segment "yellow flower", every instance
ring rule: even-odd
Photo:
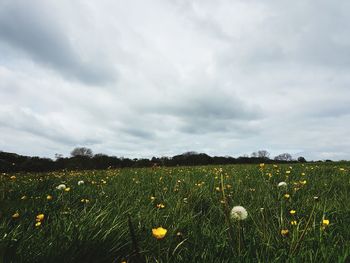
[[[41,226],[41,222],[39,221],[35,223],[35,227],[37,227]]]
[[[290,210],[290,214],[293,215],[297,212],[294,210]]]
[[[259,164],[260,168],[264,168],[265,164],[266,163],[261,163]]]
[[[64,191],[69,192],[71,188],[69,187],[68,187],[64,189]]]
[[[291,221],[291,225],[295,225],[293,226],[297,225],[297,221],[296,220],[292,220],[294,221]]]
[[[157,199],[153,196],[150,197],[151,201],[155,201],[153,200]]]
[[[288,194],[284,194],[284,198],[289,199],[290,197],[290,195]]]
[[[345,171],[345,169],[343,168],[339,168],[340,171]]]
[[[54,198],[50,195],[47,195],[46,199],[48,200],[52,200]]]
[[[45,217],[45,215],[44,214],[40,214],[36,216],[36,221],[39,222],[43,221]]]
[[[10,177],[10,179],[15,180],[16,179],[16,175],[15,177],[14,175]]]
[[[308,182],[305,180],[304,181],[300,181],[300,184],[304,185]]]
[[[12,217],[12,218],[16,219],[20,217],[18,216],[20,216],[18,212],[17,212],[13,214]]]
[[[84,203],[88,203],[91,202],[87,199],[81,199],[81,202]]]
[[[322,227],[324,228],[328,226],[330,222],[328,219],[323,219],[322,223]]]
[[[282,229],[281,232],[282,237],[283,236],[287,236],[289,234],[289,230],[287,229]]]
[[[304,171],[303,173],[301,173],[302,176],[306,176],[305,175]]]
[[[159,227],[157,228],[153,228],[152,231],[153,236],[157,239],[163,239],[165,236],[167,232],[167,229],[161,228],[163,227]]]
[[[287,169],[286,174],[290,174],[292,172],[288,170]]]
[[[159,204],[157,204],[157,208],[161,208],[161,209],[165,208],[165,205],[161,203]]]

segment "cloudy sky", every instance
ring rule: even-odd
[[[169,156],[189,151],[205,152],[211,155],[225,155],[238,156],[262,149],[268,150],[272,156],[284,152],[309,159],[350,159],[350,2],[346,0],[332,1],[299,0],[295,1],[267,0],[137,0],[120,1],[110,0],[91,1],[77,0],[0,0],[0,150],[22,154],[53,157],[56,152],[67,156],[75,146],[87,146],[97,153],[129,157]]]

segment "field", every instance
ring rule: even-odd
[[[1,174],[0,192],[0,262],[195,262],[350,262],[350,165],[345,163],[320,164],[264,165],[241,165],[192,167],[129,169],[94,171],[66,171],[41,174]],[[244,220],[234,220],[230,213],[233,206],[244,206],[249,216]],[[167,233],[151,233],[158,226],[166,229]],[[57,189],[60,184],[65,184],[65,188]],[[277,186],[286,181],[286,185]]]

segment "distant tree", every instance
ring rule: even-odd
[[[59,159],[63,158],[63,155],[58,153],[56,153],[55,156],[56,161],[58,159]]]
[[[253,152],[251,155],[251,157],[256,158],[258,157],[258,153],[257,152]],[[244,155],[243,155],[242,157],[249,157]]]
[[[71,153],[70,153],[72,157],[86,157],[91,158],[93,155],[93,153],[91,149],[84,147],[75,147],[77,148],[73,149]]]
[[[259,150],[257,153],[258,156],[257,157],[265,159],[269,159],[270,153],[266,150]]]
[[[301,156],[297,158],[298,162],[305,163],[307,162],[305,158]]]
[[[292,157],[291,154],[287,153],[283,153],[278,155],[274,158],[274,160],[279,161],[292,161]]]

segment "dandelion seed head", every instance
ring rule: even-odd
[[[245,220],[247,218],[248,214],[247,210],[244,207],[240,206],[236,206],[232,208],[231,213],[231,217],[232,219],[240,221],[241,220]]]

